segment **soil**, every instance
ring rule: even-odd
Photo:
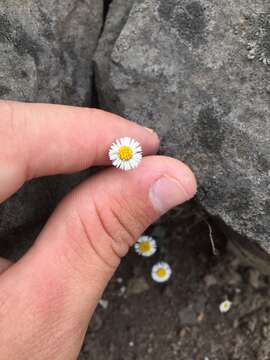
[[[196,210],[179,208],[150,228],[147,233],[155,237],[159,244],[159,253],[150,259],[141,258],[132,250],[124,260],[108,287],[95,313],[85,339],[79,360],[175,360],[270,360],[270,298],[269,278],[250,268],[243,266],[236,257],[224,248],[225,239],[212,222]],[[173,275],[168,283],[161,285],[153,282],[150,276],[151,265],[159,260],[166,260],[173,267]],[[220,312],[219,305],[227,298],[233,303],[231,309],[225,314]],[[213,232],[213,239],[218,250],[218,255],[214,255],[209,236],[209,224]]]

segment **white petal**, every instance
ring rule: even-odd
[[[130,162],[125,162],[125,171],[127,171],[131,169]]]
[[[111,161],[114,161],[120,158],[115,154],[113,154],[109,156],[109,157]]]
[[[140,146],[139,142],[138,142],[134,140],[134,146],[135,148],[140,147]]]
[[[133,161],[132,164],[132,168],[134,169],[138,167],[139,163],[135,161]]]
[[[121,160],[118,159],[114,161],[113,164],[115,167],[119,168],[121,164]]]
[[[122,144],[122,139],[118,139],[117,141],[116,139],[116,144],[118,150],[120,146],[121,148]]]
[[[112,149],[117,150],[118,146],[117,143],[114,142],[111,146]]]
[[[123,138],[122,144],[126,146],[130,146],[129,145],[130,142],[128,137],[124,137],[126,138]]]
[[[134,153],[133,159],[137,161],[140,161],[142,159],[142,155],[139,153],[135,154]]]
[[[118,153],[115,151],[110,150],[109,152],[109,156],[118,156]]]
[[[140,152],[141,154],[142,150],[141,146],[136,146],[134,149],[135,152]]]
[[[136,168],[136,161],[135,163],[133,159],[132,158],[129,162],[129,165],[131,169],[132,169]]]
[[[133,139],[131,139],[130,143],[130,147],[131,145],[133,149],[134,148],[136,147],[136,141]]]

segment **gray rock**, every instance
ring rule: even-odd
[[[29,101],[81,105],[90,102],[91,86],[92,64],[91,60],[96,46],[102,24],[103,0],[89,0],[85,1],[73,0],[58,1],[48,0],[31,0],[24,2],[17,0],[2,0],[0,7],[0,50],[1,54],[0,71],[0,98]]]
[[[199,185],[198,200],[209,213],[219,219],[237,234],[249,239],[255,240],[270,253],[270,186],[269,182],[270,166],[270,96],[269,92],[270,74],[270,11],[269,1],[264,0],[213,1],[209,0],[145,0],[135,1],[126,21],[124,15],[112,20],[116,10],[111,12],[97,51],[95,58],[99,84],[99,94],[104,108],[128,117],[146,126],[154,128],[162,138],[162,153],[173,156],[188,163],[196,174]],[[110,43],[110,51],[103,48],[106,43]]]
[[[52,0],[30,0],[26,1],[16,0],[2,0],[0,6],[0,98],[3,99],[76,105],[90,105],[93,67],[92,61],[103,20],[103,0],[66,0],[61,2]],[[10,199],[0,206],[0,222],[1,256],[17,257],[28,248],[28,242],[34,238],[57,203],[69,190],[87,176],[87,172],[75,175],[51,177],[32,181],[26,185]]]

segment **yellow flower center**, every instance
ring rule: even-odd
[[[123,161],[127,161],[131,159],[133,155],[133,150],[128,146],[124,145],[119,148],[118,153],[119,158]]]
[[[166,276],[166,270],[163,268],[159,268],[161,269],[158,269],[156,273],[158,277],[162,278]]]
[[[141,253],[145,253],[151,250],[151,246],[149,242],[143,241],[145,242],[141,242],[139,245],[139,249]]]

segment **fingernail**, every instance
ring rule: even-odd
[[[165,175],[156,180],[153,184],[150,189],[149,196],[153,206],[156,210],[162,214],[166,212],[170,209],[190,199],[191,197],[185,190],[183,186],[175,179]]]
[[[153,134],[157,133],[152,129],[147,127],[146,127],[144,127],[146,130]]]

